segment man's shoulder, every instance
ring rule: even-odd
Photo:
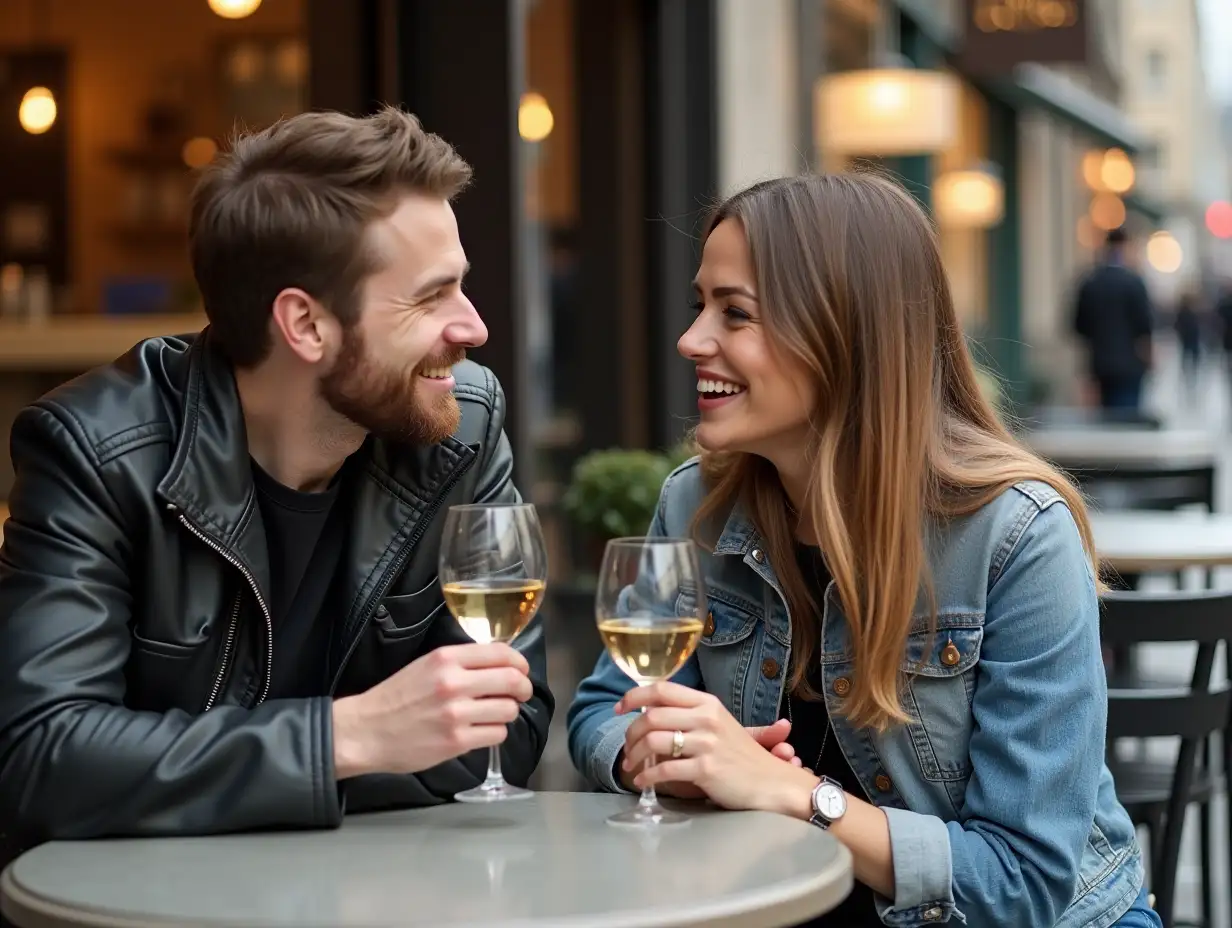
[[[178,433],[186,387],[189,355],[195,335],[159,336],[141,341],[116,360],[92,369],[58,386],[41,397],[27,410],[26,415],[52,415],[93,455],[97,464],[135,447],[161,442],[171,444]]]
[[[504,393],[496,376],[491,370],[473,361],[464,360],[452,369],[455,382],[454,393],[462,414],[460,423],[454,437],[466,444],[482,441],[495,428],[499,429],[503,425],[505,406]]]

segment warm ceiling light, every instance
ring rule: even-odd
[[[958,135],[959,85],[952,75],[940,71],[891,67],[841,72],[823,77],[817,84],[815,92],[817,143],[820,150],[838,155],[862,156],[885,156],[936,153],[950,147]]]
[[[1135,171],[1134,166],[1128,155],[1121,149],[1113,148],[1104,153],[1100,169],[1100,177],[1104,189],[1119,194],[1127,193],[1135,184]]]
[[[1099,193],[1091,201],[1089,211],[1090,218],[1095,227],[1104,231],[1108,231],[1121,227],[1126,221],[1126,209],[1122,200],[1113,193]]]
[[[217,146],[213,139],[206,137],[194,137],[183,144],[181,155],[184,162],[189,168],[198,169],[204,167],[212,161],[217,151]]]
[[[1104,189],[1102,177],[1104,154],[1103,150],[1088,150],[1084,155],[1082,161],[1082,173],[1083,179],[1089,189],[1097,193]]]
[[[18,114],[20,124],[29,134],[42,134],[50,129],[57,117],[57,105],[52,91],[45,86],[35,86],[27,91],[20,102]]]
[[[541,94],[534,92],[523,93],[518,111],[518,123],[519,133],[524,140],[532,142],[540,142],[547,138],[554,128],[554,116],[545,98]]]
[[[1178,241],[1169,232],[1161,231],[1151,235],[1146,246],[1147,260],[1155,270],[1167,274],[1175,273],[1181,266],[1183,262],[1183,251]]]
[[[211,10],[219,16],[228,19],[240,19],[250,15],[261,5],[261,0],[208,0],[208,4]]]
[[[933,185],[934,208],[939,224],[948,228],[987,229],[996,226],[1004,217],[1004,188],[999,172],[991,166],[977,166],[968,169],[948,171],[938,176]]]

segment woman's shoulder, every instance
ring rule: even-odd
[[[985,577],[984,589],[991,588],[1012,560],[1028,548],[1042,544],[1050,548],[1059,547],[1079,556],[1072,559],[1075,570],[1086,569],[1077,523],[1064,496],[1053,485],[1040,481],[1026,481],[1007,487],[983,505],[969,514],[938,521],[929,534],[929,557],[934,573],[946,585],[945,577],[952,577],[955,584],[962,585],[981,575]]]
[[[686,536],[694,516],[705,495],[700,456],[694,456],[677,466],[666,478],[662,487],[659,504],[660,514],[666,533],[671,536]]]

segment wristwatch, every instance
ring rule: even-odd
[[[813,789],[811,796],[812,813],[809,822],[824,830],[828,828],[845,814],[847,807],[846,796],[840,784],[831,778],[822,775],[820,783]]]

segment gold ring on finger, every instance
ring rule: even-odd
[[[684,751],[684,733],[679,730],[673,731],[671,756],[673,759],[681,757]]]

